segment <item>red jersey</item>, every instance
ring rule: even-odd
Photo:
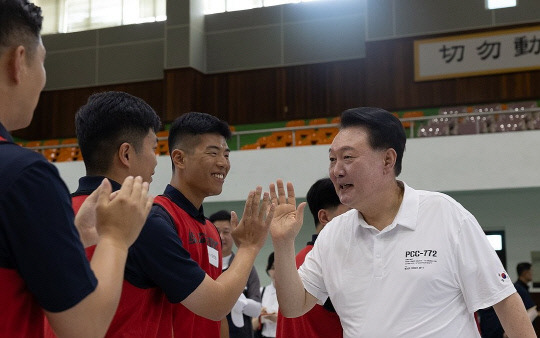
[[[39,154],[14,144],[2,124],[0,122],[0,176],[3,180],[0,188],[0,337],[43,337],[45,321],[44,309],[51,312],[61,312],[71,308],[96,289],[97,282],[86,259],[74,225],[68,190],[58,173],[57,169]]]
[[[322,306],[316,304],[311,310],[302,316],[295,318],[285,318],[278,310],[278,318],[277,323],[276,338],[314,338],[343,337],[343,330],[338,315],[334,312],[328,311]],[[309,244],[296,255],[296,267],[299,268],[303,263],[307,254],[312,250],[313,245]]]
[[[221,240],[218,232],[214,225],[206,219],[205,225],[194,219],[184,210],[165,196],[156,196],[153,202],[163,207],[172,218],[179,237],[181,240],[184,248],[189,252],[192,259],[213,279],[217,279],[221,273],[222,269],[222,263]],[[180,304],[173,304],[173,326],[174,336],[183,338],[190,337],[198,338],[207,337],[220,337],[220,321],[213,321],[197,315],[179,303]]]
[[[43,311],[27,288],[26,284],[15,269],[0,268],[0,278],[2,289],[2,306],[0,306],[0,317],[3,319],[0,322],[0,335],[8,337],[41,337],[41,335],[36,336],[36,332],[42,332],[45,319],[46,318]]]
[[[168,338],[172,337],[172,306],[168,301],[160,288],[138,288],[124,279],[122,288],[122,292],[117,310],[107,332],[106,337],[143,337]],[[75,213],[77,213],[80,207],[88,195],[77,195],[72,198],[72,205]],[[85,248],[88,260],[92,260],[96,245]],[[48,325],[46,325],[46,334],[48,338],[56,337]]]
[[[122,288],[122,292],[117,310],[110,325],[105,337],[115,338],[120,337],[130,338],[137,337],[146,337],[167,338],[172,337],[172,319],[171,308],[172,304],[168,302],[163,291],[159,288],[150,288],[146,289],[138,288],[124,279]],[[87,256],[89,260],[92,258],[96,245],[86,248]]]

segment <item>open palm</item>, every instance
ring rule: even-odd
[[[270,230],[273,241],[290,240],[294,240],[301,228],[303,221],[303,213],[306,203],[304,202],[300,204],[297,209],[293,184],[289,182],[287,184],[287,193],[285,190],[284,184],[282,180],[277,180],[276,184],[270,184],[270,193],[272,204],[275,205],[274,217],[271,224]]]

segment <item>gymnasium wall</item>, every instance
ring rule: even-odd
[[[515,265],[520,261],[531,261],[530,251],[538,251],[538,239],[540,235],[540,210],[537,205],[540,198],[540,157],[534,149],[540,149],[540,131],[521,131],[523,132],[408,139],[404,157],[402,174],[398,177],[414,188],[446,192],[455,198],[473,213],[486,230],[506,230],[508,271],[513,278]],[[259,185],[265,189],[277,178],[293,182],[298,197],[302,202],[311,184],[320,178],[327,176],[328,160],[328,145],[243,151],[233,151],[230,156],[232,168],[228,175],[221,195],[207,198],[204,204],[206,216],[220,209],[234,210],[241,215],[243,208],[243,202],[249,191]],[[159,194],[170,180],[171,174],[170,158],[160,155],[151,187],[151,193]],[[80,161],[56,163],[70,191],[76,190],[78,178],[84,174],[84,164]],[[306,211],[304,226],[296,242],[297,252],[311,237],[314,227],[310,214]],[[264,269],[267,256],[272,250],[270,238],[255,262],[262,279],[266,280]]]
[[[169,122],[182,113],[193,110],[210,113],[235,124],[257,123],[339,115],[342,110],[355,106],[378,106],[390,110],[399,110],[537,99],[540,95],[540,70],[496,75],[418,82],[413,77],[413,39],[504,28],[538,25],[539,21],[534,13],[540,12],[540,2],[533,0],[520,0],[517,7],[490,11],[484,9],[484,1],[380,0],[362,0],[318,1],[203,16],[200,0],[168,0],[168,21],[163,22],[115,27],[76,33],[49,35],[42,37],[48,53],[45,65],[48,73],[48,82],[38,104],[32,125],[14,134],[24,139],[74,137],[74,114],[92,92],[107,90],[122,90],[141,97],[152,105],[164,122]]]

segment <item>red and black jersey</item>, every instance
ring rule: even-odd
[[[43,337],[45,317],[43,309],[52,312],[64,311],[74,306],[95,289],[97,281],[88,263],[76,229],[67,187],[61,179],[56,168],[45,159],[42,155],[14,144],[4,127],[0,124],[0,202],[0,335],[8,337]]]
[[[118,307],[105,337],[143,337],[168,338],[172,337],[172,324],[171,303],[167,301],[166,297],[162,290],[158,286],[148,287],[137,287],[125,279],[123,280],[122,292]],[[72,194],[73,209],[76,213],[84,201],[94,190],[98,188],[104,178],[100,176],[85,176],[79,180],[79,186],[76,192]],[[86,248],[87,260],[92,260],[96,245]],[[113,191],[119,190],[122,185],[112,180],[110,180]],[[55,337],[48,327],[46,330],[49,337]]]
[[[158,196],[154,199],[154,203],[163,207],[171,217],[183,246],[189,253],[192,259],[213,279],[217,279],[221,273],[222,267],[221,240],[217,230],[213,224],[204,218],[197,219],[191,216],[187,211],[183,209],[170,198],[167,196]],[[173,328],[175,337],[219,337],[220,326],[220,322],[210,320],[195,314],[181,304],[175,304],[173,307]]]

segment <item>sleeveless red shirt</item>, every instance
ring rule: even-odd
[[[218,232],[214,225],[208,220],[203,224],[194,219],[185,211],[165,196],[156,196],[153,203],[160,205],[164,208],[174,221],[174,225],[185,249],[189,252],[192,259],[213,279],[217,279],[221,273],[222,269],[222,263],[221,240]],[[213,321],[197,315],[179,303],[180,304],[173,304],[173,326],[174,336],[185,338],[191,337],[195,338],[220,337],[220,327],[221,323],[218,321]]]

